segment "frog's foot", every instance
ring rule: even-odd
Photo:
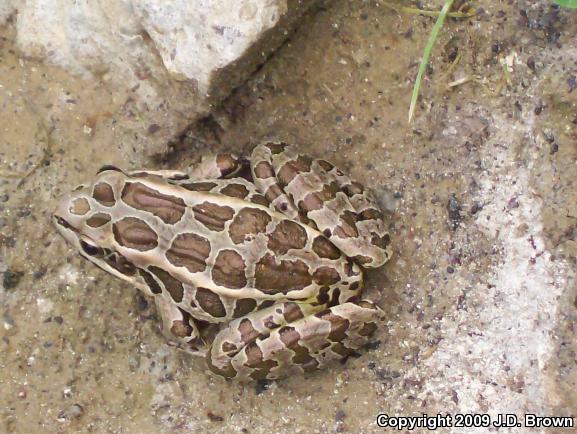
[[[355,303],[349,302],[320,310],[309,305],[299,305],[293,302],[280,303],[263,310],[255,312],[232,322],[216,336],[207,358],[209,368],[216,374],[242,381],[248,381],[258,379],[276,379],[324,367],[331,361],[344,359],[368,343],[370,337],[377,328],[377,323],[383,320],[383,311],[371,302],[362,300]]]

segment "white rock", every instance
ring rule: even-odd
[[[156,134],[153,141],[161,143],[171,138],[178,130],[207,112],[211,104],[217,103],[248,77],[260,62],[279,45],[301,16],[316,0],[293,1],[289,7],[286,0],[104,0],[97,1],[80,0],[0,0],[0,25],[16,10],[17,45],[25,55],[49,61],[90,79],[101,79],[109,85],[132,90],[136,105],[147,122],[162,125],[163,138]]]

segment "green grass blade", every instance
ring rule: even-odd
[[[440,11],[427,10],[408,7],[399,6],[385,2],[380,4],[399,13],[404,13],[415,14],[433,17],[439,17]],[[470,18],[476,15],[477,11],[472,7],[468,12],[449,12],[445,15],[448,17],[455,18]]]
[[[570,8],[576,8],[577,10],[577,0],[554,0],[554,4],[555,3],[560,6]]]
[[[416,106],[424,73],[425,73],[434,44],[448,12],[452,5],[454,0],[446,0],[444,5],[432,29],[426,46],[423,53],[423,57],[420,64],[411,99],[409,114],[409,123],[411,123]]]

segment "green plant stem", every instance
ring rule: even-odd
[[[560,6],[570,8],[576,8],[577,10],[577,0],[554,0],[554,3]]]
[[[405,13],[421,15],[432,17],[436,17],[440,15],[440,11],[424,10],[420,9],[401,6],[396,6],[392,4],[386,2],[381,4],[385,5],[384,6],[396,11]],[[445,15],[448,17],[455,18],[469,18],[475,16],[477,12],[474,8],[470,12],[449,12]]]
[[[409,111],[408,121],[411,123],[414,113],[422,82],[423,76],[426,70],[433,47],[448,12],[452,5],[454,0],[446,0],[444,5],[432,29],[427,43],[425,47],[413,90]]]

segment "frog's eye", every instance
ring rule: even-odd
[[[84,240],[80,240],[80,245],[84,253],[85,253],[89,256],[96,257],[103,257],[105,254],[104,249],[101,248],[92,244],[91,243]]]
[[[74,231],[76,230],[64,219],[56,215],[52,217],[54,217],[54,221],[59,225],[66,229]]]

